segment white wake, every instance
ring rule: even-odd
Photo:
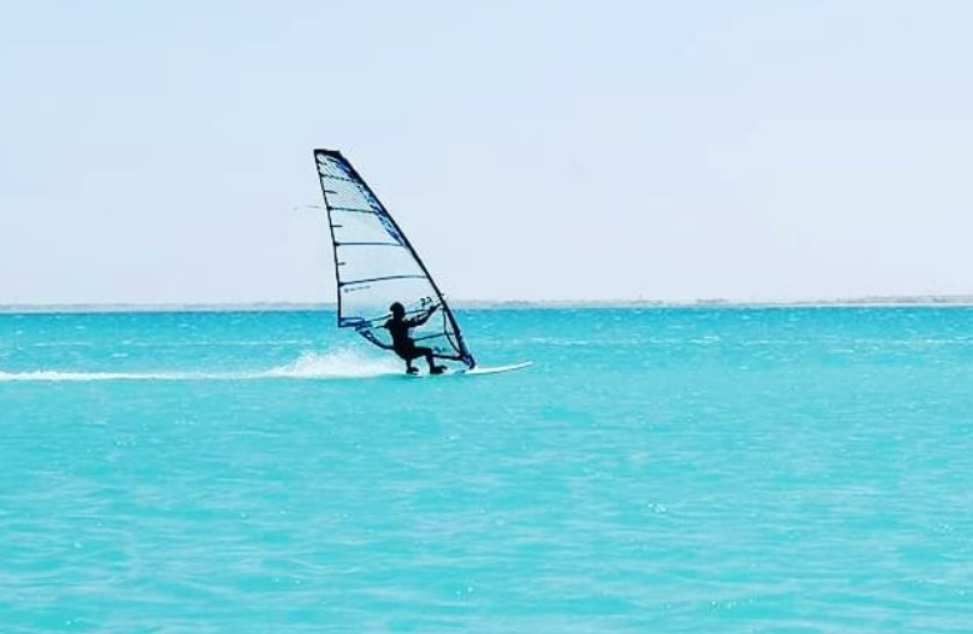
[[[77,382],[100,381],[244,381],[275,379],[322,379],[367,378],[402,373],[402,364],[392,357],[378,358],[348,349],[321,353],[304,351],[294,362],[263,370],[211,372],[202,371],[154,372],[89,372],[73,370],[69,371],[46,369],[15,372],[0,371],[0,382]]]
[[[297,360],[284,366],[272,369],[253,378],[295,378],[299,379],[328,378],[364,378],[403,373],[403,363],[390,356],[379,358],[368,356],[352,349],[346,349],[323,353],[306,352],[301,354]]]

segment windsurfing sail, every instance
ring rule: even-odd
[[[431,347],[436,357],[462,362],[469,368],[475,367],[475,359],[467,348],[454,315],[426,267],[398,225],[355,169],[338,151],[315,149],[314,155],[329,219],[337,284],[338,326],[353,328],[371,343],[384,349],[392,349],[388,334],[382,327],[390,316],[389,307],[394,302],[401,302],[409,318],[423,315],[434,305],[440,309],[426,322],[413,328],[412,336],[417,345]]]

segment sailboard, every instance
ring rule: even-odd
[[[526,368],[531,366],[534,362],[529,361],[514,364],[498,366],[477,366],[473,368],[468,368],[464,367],[457,369],[450,369],[445,372],[443,376],[477,376],[497,374],[509,372]],[[405,375],[412,378],[422,378],[432,376],[425,372],[421,371],[415,374]]]
[[[316,148],[314,156],[330,225],[337,285],[338,327],[353,329],[373,345],[386,350],[393,349],[383,325],[390,318],[389,309],[393,301],[404,305],[407,318],[422,317],[435,305],[438,309],[427,322],[412,327],[412,337],[417,346],[431,347],[436,358],[462,363],[465,371],[473,371],[478,365],[464,340],[458,323],[444,296],[405,234],[358,172],[339,151]]]

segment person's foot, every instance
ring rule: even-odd
[[[432,366],[430,369],[430,374],[442,374],[446,370],[445,366]]]
[[[418,373],[418,369],[414,367],[410,367],[408,368],[407,369],[407,373],[411,375],[413,374],[417,374]]]

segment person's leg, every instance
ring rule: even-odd
[[[432,349],[428,347],[417,347],[416,350],[420,355],[425,357],[427,363],[431,374],[437,374],[442,373],[445,369],[445,367],[436,365],[434,361],[434,355]]]
[[[426,347],[418,346],[414,348],[415,358],[424,357],[426,361],[429,366],[430,370],[434,367],[433,357],[433,353],[430,347]]]
[[[418,359],[420,357],[426,357],[426,362],[429,366],[429,374],[439,374],[442,370],[433,359],[432,348],[428,348],[425,346],[417,346],[413,349],[414,359]]]
[[[418,370],[413,366],[412,361],[422,355],[415,355],[414,350],[399,350],[395,350],[397,355],[405,361],[406,365],[406,370],[408,374],[415,374]]]

